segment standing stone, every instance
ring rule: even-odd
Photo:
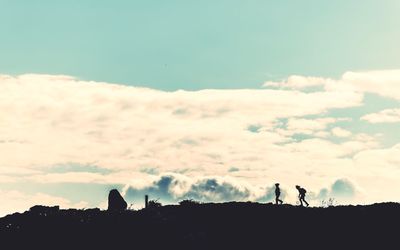
[[[121,211],[126,210],[127,206],[127,204],[123,197],[121,195],[116,189],[112,189],[109,193],[108,200],[108,211]]]

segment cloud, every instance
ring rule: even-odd
[[[178,174],[171,173],[159,176],[154,180],[145,186],[138,187],[134,185],[128,185],[124,187],[123,195],[127,200],[141,203],[143,199],[144,195],[149,195],[151,199],[158,199],[162,202],[171,203],[176,203],[185,199],[193,199],[198,201],[207,202],[245,201],[272,202],[275,198],[275,187],[273,184],[256,186],[244,181],[231,177],[212,176],[194,177],[189,177]],[[281,188],[281,200],[289,196],[285,188]],[[137,209],[142,206],[136,204]]]
[[[390,148],[380,149],[371,149],[362,151],[358,153],[354,156],[354,160],[360,168],[364,168],[364,171],[368,170],[372,171],[376,174],[390,175],[394,177],[400,177],[400,157],[399,159],[400,151],[400,144],[397,144]]]
[[[238,201],[249,199],[253,195],[248,187],[242,185],[238,185],[231,181],[222,180],[219,178],[208,178],[200,180],[192,185],[190,190],[185,196],[185,197],[203,201],[229,201],[240,200]]]
[[[355,72],[348,72],[343,75],[342,80],[344,85],[349,85],[353,86],[355,90],[365,92],[371,93],[375,93],[382,96],[400,100],[400,90],[399,86],[400,80],[400,70],[383,70],[379,71]]]
[[[87,207],[87,203],[83,201],[77,203],[73,203],[66,199],[62,197],[53,196],[46,194],[42,193],[28,194],[18,191],[14,190],[0,190],[0,195],[2,200],[2,204],[0,208],[0,216],[4,216],[12,212],[23,212],[27,210],[31,207],[35,205],[42,205],[53,206],[58,205],[62,208],[83,208]]]
[[[354,186],[349,180],[345,179],[339,179],[335,181],[331,187],[331,192],[333,196],[340,197],[352,197],[355,195],[356,191],[355,187]]]
[[[321,86],[325,82],[325,78],[315,77],[308,77],[296,75],[293,75],[289,77],[286,81],[276,82],[269,81],[264,83],[263,87],[275,87],[293,89],[303,89],[311,87]]]
[[[0,110],[3,110],[0,130],[1,140],[8,142],[0,144],[2,155],[0,159],[0,169],[6,166],[7,171],[21,171],[27,169],[34,171],[71,162],[82,165],[95,165],[102,169],[123,170],[137,170],[147,168],[163,169],[163,172],[186,168],[195,171],[201,168],[214,168],[221,165],[235,165],[226,158],[228,154],[243,158],[258,157],[259,152],[250,153],[247,149],[253,147],[256,151],[278,142],[288,141],[288,136],[272,132],[274,122],[279,118],[319,114],[334,108],[344,108],[362,105],[362,95],[354,93],[322,92],[314,93],[263,89],[180,91],[169,92],[97,82],[82,81],[66,76],[32,75],[23,75],[18,77],[2,76],[0,86]],[[259,133],[251,133],[246,129],[252,124],[259,124]],[[258,141],[263,143],[255,143],[255,138],[253,134],[257,134]],[[11,141],[22,141],[25,143],[8,143]],[[223,151],[229,144],[230,152]]]
[[[400,70],[380,70],[382,71],[348,72],[344,73],[340,79],[336,79],[302,76],[290,76],[286,81],[276,82],[268,82],[263,85],[266,87],[275,87],[285,89],[300,90],[312,86],[319,86],[328,91],[350,92],[367,93],[371,93],[390,98],[400,100],[400,89],[399,85],[400,81]]]
[[[282,182],[282,190],[288,190],[285,200],[295,201],[296,197],[290,189],[300,182],[304,182],[310,190],[320,190],[322,185],[338,174],[348,177],[366,187],[375,176],[373,170],[379,171],[374,164],[380,156],[373,150],[382,150],[384,156],[394,149],[383,148],[376,134],[363,134],[352,129],[352,133],[341,128],[337,123],[360,121],[343,117],[330,117],[330,111],[347,111],[364,105],[364,93],[376,90],[373,88],[361,88],[357,77],[346,74],[339,80],[295,76],[289,79],[280,90],[280,84],[273,84],[275,89],[238,89],[186,91],[181,90],[169,92],[146,88],[139,88],[101,82],[84,81],[68,76],[34,75],[0,76],[0,153],[0,183],[28,183],[43,184],[72,183],[126,185],[126,196],[142,200],[145,193],[171,201],[190,197],[202,200],[218,201],[227,200],[272,200],[273,190],[268,183]],[[378,193],[374,193],[372,199],[380,197]],[[386,165],[395,171],[392,163]],[[335,140],[331,135],[342,138]],[[384,178],[392,178],[387,173]],[[377,93],[388,96],[386,92]]]
[[[352,134],[351,132],[345,129],[338,127],[334,127],[331,131],[332,134],[337,137],[345,138],[351,136]]]
[[[355,184],[353,182],[346,178],[342,178],[334,181],[334,183],[328,188],[323,188],[319,191],[318,195],[315,195],[312,197],[314,200],[322,202],[322,201],[326,202],[330,199],[332,199],[338,204],[346,204],[352,201],[357,195],[361,195],[360,190],[357,189]]]
[[[97,172],[73,171],[68,172],[54,173],[53,170],[49,171],[44,170],[44,171],[40,173],[27,176],[19,177],[19,181],[27,181],[35,183],[44,184],[59,184],[64,183],[87,184],[124,184],[129,182],[133,182],[137,185],[143,185],[144,183],[148,183],[148,180],[152,180],[152,175],[145,172],[129,171],[120,171],[108,173]]]
[[[314,119],[294,118],[290,118],[287,123],[287,130],[293,132],[291,133],[313,134],[318,131],[325,130],[328,125],[334,123],[338,121],[338,119],[332,118],[318,118]]]
[[[155,180],[144,187],[136,187],[133,185],[126,185],[123,192],[124,197],[129,201],[133,201],[137,203],[135,207],[140,209],[145,194],[149,195],[151,199],[158,199],[162,202],[171,203],[177,203],[182,200],[187,199],[193,199],[198,201],[209,202],[242,201],[274,202],[275,196],[275,184],[255,186],[243,181],[239,181],[235,178],[229,177],[213,177],[209,176],[193,178],[173,173],[159,176]],[[346,203],[351,203],[356,196],[360,194],[360,191],[353,182],[346,178],[341,178],[334,181],[331,186],[320,189],[306,187],[307,191],[307,199],[312,201],[313,205],[319,205],[322,200],[334,199],[341,204]],[[288,185],[282,182],[281,193],[281,198],[287,203],[297,204],[297,191],[293,185]]]
[[[387,109],[380,111],[380,112],[368,114],[361,117],[361,120],[363,120],[367,121],[371,123],[395,123],[400,122],[400,109]]]
[[[124,194],[126,198],[140,200],[147,194],[154,199],[160,199],[167,202],[176,202],[185,199],[194,199],[200,201],[214,202],[229,201],[241,201],[254,200],[266,194],[263,188],[253,187],[245,182],[241,182],[233,178],[216,176],[208,176],[196,178],[192,178],[182,175],[170,173],[170,174],[160,176],[146,187],[137,187],[129,185],[124,188]]]

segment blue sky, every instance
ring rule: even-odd
[[[118,188],[127,200],[140,209],[144,193],[162,201],[175,203],[186,198],[218,202],[230,200],[271,201],[273,184],[280,181],[285,201],[294,204],[297,196],[293,185],[304,185],[312,205],[319,205],[322,199],[334,198],[342,204],[400,201],[400,125],[400,2],[396,0],[278,1],[182,1],[56,1],[0,0],[0,196],[4,202],[0,205],[0,216],[15,211],[22,211],[37,203],[79,208],[99,206],[105,208],[108,189]]]
[[[44,1],[0,0],[0,30],[2,34],[0,45],[0,72],[10,74],[37,73],[73,75],[82,79],[122,83],[127,85],[144,86],[165,90],[217,88],[258,88],[264,81],[283,79],[292,74],[338,77],[344,72],[350,71],[400,68],[400,35],[398,31],[400,3],[396,0],[330,1],[309,0],[305,1],[222,1],[117,1]]]

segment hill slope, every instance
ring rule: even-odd
[[[38,207],[24,213],[9,215],[0,219],[0,233],[1,245],[21,249],[27,247],[34,249],[40,248],[101,249],[117,249],[122,247],[132,249],[261,249],[272,249],[278,247],[285,249],[296,247],[303,249],[327,249],[338,248],[349,249],[394,247],[397,242],[397,230],[400,220],[400,203],[385,203],[366,206],[343,206],[324,208],[306,208],[287,205],[277,206],[269,204],[231,202],[233,203],[176,205],[137,211],[128,211],[111,213],[97,209],[81,210],[59,210],[55,208]]]

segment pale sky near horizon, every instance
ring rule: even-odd
[[[383,201],[400,201],[400,97],[400,2],[395,0],[333,1],[237,1],[233,0],[201,1],[48,1],[0,0],[0,196],[4,202],[0,205],[0,215],[24,210],[37,203],[58,204],[64,207],[104,207],[109,188],[118,188],[135,207],[141,207],[144,194],[172,203],[188,198],[205,201],[247,200],[270,201],[273,193],[271,188],[275,182],[280,182],[287,202],[295,203],[296,192],[294,184],[304,185],[309,191],[308,195],[313,205],[320,205],[321,200],[333,197],[340,203],[367,203]]]

